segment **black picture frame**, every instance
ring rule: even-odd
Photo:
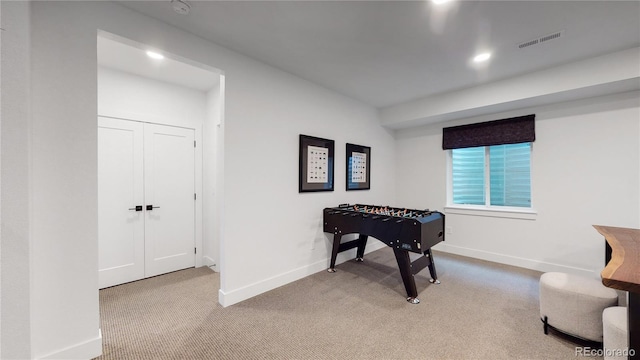
[[[299,143],[299,192],[309,192],[334,191],[334,140],[327,139],[300,134]]]
[[[370,190],[371,174],[371,147],[347,143],[346,146],[346,190]]]

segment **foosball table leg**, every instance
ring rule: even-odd
[[[407,301],[413,304],[417,304],[420,302],[417,298],[417,291],[414,276],[411,269],[411,260],[407,251],[402,250],[394,248],[394,252],[399,268],[401,275],[407,294]]]
[[[440,282],[437,278],[436,270],[434,260],[433,258],[431,249],[428,249],[428,250],[424,252],[424,256],[428,257],[430,261],[428,266],[429,270],[431,276],[430,283],[439,284],[440,284]]]
[[[356,257],[356,262],[363,262],[363,257],[368,237],[369,236],[360,234],[359,237],[357,250]]]
[[[330,262],[330,266],[327,271],[331,273],[335,273],[336,272],[335,268],[336,258],[337,260],[337,255],[339,251],[342,234],[338,231],[335,232],[333,241],[331,258]]]

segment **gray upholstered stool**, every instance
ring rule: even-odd
[[[603,324],[603,336],[604,358],[606,360],[626,360],[628,356],[627,355],[628,342],[627,307],[618,306],[606,308],[603,312],[602,318]]]
[[[618,295],[616,291],[603,285],[599,280],[558,272],[550,272],[542,275],[540,279],[540,315],[544,325],[545,335],[548,331],[548,325],[560,331],[576,337],[597,342],[603,342],[603,333],[602,316],[604,309],[618,304]]]

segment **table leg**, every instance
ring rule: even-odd
[[[368,237],[369,236],[360,234],[359,237],[356,258],[355,260],[362,263],[363,259],[364,253],[367,242]]]
[[[640,359],[640,354],[637,353],[640,349],[640,293],[629,292],[628,303],[628,327],[629,359]]]
[[[429,265],[428,265],[431,277],[430,281],[431,283],[440,284],[440,282],[437,278],[437,275],[434,260],[431,249],[428,249],[428,250],[424,252],[424,256],[428,257],[430,261]]]
[[[341,239],[342,235],[339,233],[335,233],[334,236],[332,250],[330,265],[329,269],[327,271],[332,273],[336,272],[335,267],[335,266],[337,255],[339,251]]]
[[[394,248],[394,251],[401,275],[408,296],[407,301],[411,303],[415,304],[419,303],[419,299],[417,299],[417,291],[414,276],[411,269],[411,261],[408,252],[400,249]]]

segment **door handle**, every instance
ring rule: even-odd
[[[159,206],[147,205],[146,206],[146,210],[150,211],[157,208],[161,208]]]
[[[143,210],[143,206],[142,205],[138,205],[133,208],[129,208],[128,210],[142,211]]]

